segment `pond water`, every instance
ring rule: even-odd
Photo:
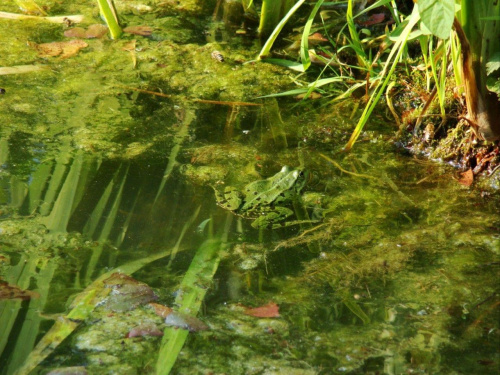
[[[117,2],[119,12],[130,25],[146,24],[155,28],[151,38],[129,35],[120,40],[88,39],[88,47],[68,58],[46,56],[25,41],[40,44],[68,40],[62,35],[67,26],[37,21],[0,20],[1,32],[9,42],[1,46],[2,66],[35,65],[43,70],[2,76],[0,156],[0,374],[44,373],[134,374],[161,373],[162,357],[168,349],[160,349],[162,340],[186,332],[171,373],[184,374],[497,374],[500,358],[499,302],[500,200],[497,192],[464,186],[457,171],[446,165],[415,157],[393,145],[394,127],[382,106],[350,154],[341,152],[360,113],[353,100],[333,105],[327,99],[303,103],[290,99],[255,98],[293,88],[294,74],[268,64],[241,64],[254,58],[260,49],[253,37],[233,36],[235,32],[211,21],[212,7],[181,7],[168,3],[149,13],[138,5],[153,7],[156,2],[131,3]],[[75,302],[101,279],[119,271],[132,277],[135,292],[114,291],[76,315]],[[185,328],[168,328],[147,301],[187,312]],[[97,22],[93,3],[66,4],[49,2],[57,14],[83,13],[89,21],[84,26]],[[69,330],[59,339],[50,334],[59,323]],[[277,182],[284,165],[288,167],[284,185]],[[259,202],[242,206],[252,194],[259,195]],[[226,58],[221,62],[211,56],[216,50]],[[45,339],[49,342],[40,352],[34,347]],[[134,337],[130,333],[138,327],[147,332]],[[195,296],[187,309],[185,295]],[[228,206],[231,200],[239,199],[235,209]],[[263,217],[261,228],[253,221]]]

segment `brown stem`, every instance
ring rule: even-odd
[[[473,67],[473,62],[471,50],[469,42],[459,21],[456,17],[453,24],[459,40],[461,44],[461,59],[462,64],[461,66],[464,84],[469,125],[475,124],[472,127],[477,135],[488,141],[500,139],[500,121],[498,116],[494,116],[495,108],[495,104],[498,108],[498,102],[496,103],[490,103],[490,98],[484,98],[478,86],[486,84],[483,82],[478,82]]]

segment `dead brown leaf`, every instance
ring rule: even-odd
[[[358,24],[365,27],[381,23],[382,22],[385,20],[385,14],[383,13],[377,13],[379,14],[374,14],[369,17],[366,21],[357,21]]]
[[[472,169],[470,169],[462,173],[460,179],[457,181],[461,184],[468,187],[471,186],[474,180],[474,175]]]
[[[136,47],[136,41],[135,39],[128,42],[123,45],[122,49],[129,52],[131,56],[133,64],[134,69],[135,68],[137,64],[137,60],[135,51]]]
[[[86,31],[84,28],[80,27],[75,27],[64,31],[64,36],[72,38],[85,38],[86,32]]]
[[[165,324],[169,326],[185,329],[191,332],[196,332],[210,329],[206,324],[196,317],[179,312],[174,311],[165,318]]]
[[[142,36],[149,36],[153,33],[153,28],[148,26],[131,26],[126,28],[125,29],[124,27],[123,32]]]
[[[275,303],[271,302],[266,305],[254,308],[246,308],[244,314],[260,318],[267,318],[278,317],[280,316],[279,311],[279,306]]]
[[[85,37],[89,39],[94,38],[100,38],[107,34],[108,30],[108,26],[101,24],[93,24],[88,27]]]
[[[87,43],[79,39],[75,39],[68,42],[60,42],[62,43],[66,43],[62,45],[63,52],[61,58],[65,59],[73,56],[77,54],[82,49],[87,47],[88,45]]]
[[[67,37],[85,39],[101,38],[108,33],[108,28],[106,25],[98,24],[94,24],[85,29],[81,27],[75,27],[67,30],[63,33]]]
[[[45,43],[39,44],[31,43],[30,45],[37,49],[38,53],[40,57],[51,57],[60,56],[64,59],[75,55],[83,48],[87,47],[89,45],[82,40],[76,38],[75,40],[60,42]]]
[[[163,336],[163,332],[153,323],[147,323],[134,327],[134,328],[130,330],[126,336],[126,338],[138,337],[151,336]]]
[[[171,314],[173,310],[170,308],[166,306],[156,303],[149,303],[149,307],[150,306],[155,310],[155,314],[163,318],[165,318],[170,314]]]

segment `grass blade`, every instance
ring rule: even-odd
[[[303,66],[303,70],[305,71],[310,67],[311,63],[308,50],[309,50],[308,39],[313,21],[319,9],[323,3],[323,0],[318,0],[315,6],[311,12],[305,24],[304,29],[302,35],[300,53],[301,59]]]
[[[268,39],[266,41],[262,49],[257,58],[258,61],[268,56],[271,49],[277,37],[285,25],[291,17],[306,0],[299,0],[288,12],[275,28]]]
[[[381,80],[385,77],[383,83],[378,85],[371,96],[355,129],[345,147],[346,151],[350,150],[356,141],[372,112],[379,100],[391,77],[394,72],[398,61],[403,52],[408,37],[412,29],[416,25],[420,18],[418,12],[417,7],[415,7],[404,30],[392,48],[383,70],[378,78]],[[392,60],[391,68],[387,74],[386,72],[388,67]],[[392,58],[396,55],[394,59]]]

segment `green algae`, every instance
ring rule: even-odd
[[[2,84],[7,93],[2,99],[2,115],[11,130],[28,132],[35,137],[53,138],[64,132],[72,135],[75,144],[90,152],[105,152],[107,156],[125,157],[131,154],[127,149],[129,144],[138,142],[152,146],[143,148],[144,153],[151,152],[155,145],[168,141],[175,106],[190,106],[193,100],[240,101],[249,101],[289,84],[287,76],[271,65],[241,65],[242,59],[251,59],[252,51],[234,51],[216,43],[200,44],[185,43],[191,40],[201,40],[193,35],[193,29],[186,27],[187,20],[166,16],[152,19],[150,26],[157,29],[152,39],[140,38],[135,40],[132,52],[124,50],[133,39],[127,36],[117,42],[104,39],[87,40],[88,46],[76,56],[63,60],[57,57],[39,58],[35,49],[25,42],[46,43],[68,39],[63,36],[65,26],[44,22],[0,20],[0,30],[7,40],[2,44],[3,66],[36,64],[47,68],[46,72],[36,73],[36,86],[26,86],[24,76],[6,76]],[[222,64],[210,57],[213,50],[220,50],[226,59]],[[159,92],[171,97],[152,100],[146,91]],[[148,23],[148,18],[141,20],[140,16],[131,15],[128,19],[130,23]],[[141,115],[146,100],[154,110],[150,116]],[[81,10],[87,14],[93,11],[92,2],[81,4]],[[132,156],[139,152],[136,146]],[[213,104],[204,106],[208,111]],[[90,108],[92,115],[86,116]],[[70,7],[66,11],[75,11]],[[189,4],[182,4],[187,9]],[[202,29],[198,24],[200,35]]]

